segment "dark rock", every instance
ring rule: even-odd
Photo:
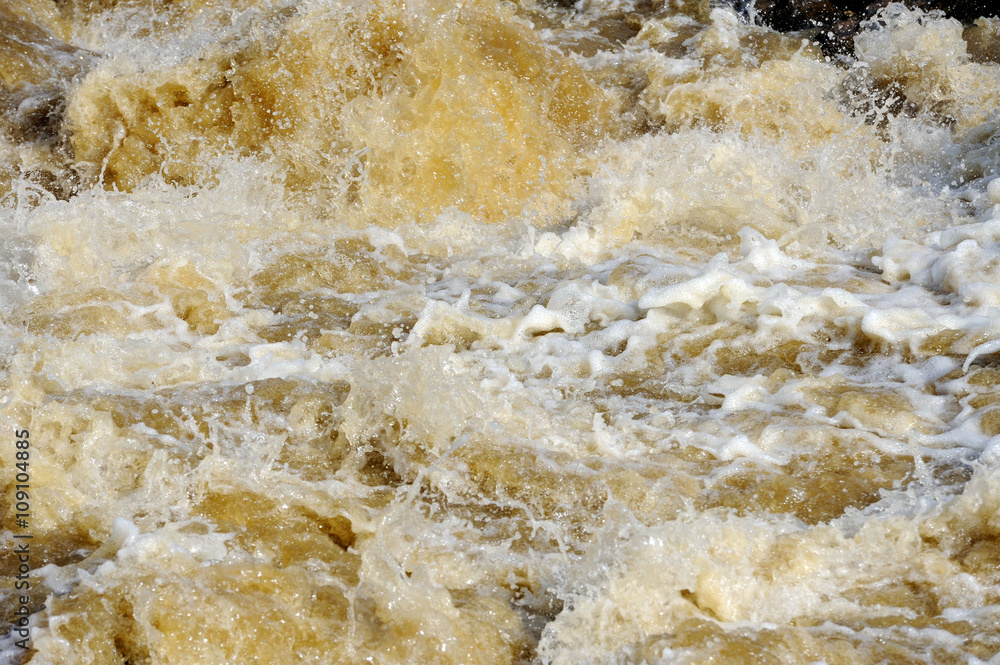
[[[840,18],[842,11],[832,0],[757,0],[754,6],[758,17],[768,26],[782,32],[807,29],[828,25]]]
[[[746,18],[753,18],[780,32],[803,31],[811,32],[828,55],[853,53],[853,38],[865,21],[870,19],[889,4],[890,0],[755,0],[730,0]],[[902,4],[912,9],[938,10],[969,25],[980,16],[998,16],[998,6],[991,0],[902,0]]]

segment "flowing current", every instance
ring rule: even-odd
[[[0,531],[0,661],[38,665],[325,663],[436,664],[997,663],[1000,635],[1000,178],[1000,20],[969,23],[889,4],[854,37],[853,55],[824,55],[811,32],[781,34],[708,0],[460,0],[6,0],[0,16]],[[17,527],[15,433],[30,430],[30,520]],[[19,542],[30,531],[29,642],[17,645]]]

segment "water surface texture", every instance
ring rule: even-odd
[[[6,662],[61,665],[317,663],[435,664],[984,663],[1000,653],[1000,183],[1000,20],[967,23],[891,4],[855,36],[854,56],[826,56],[808,32],[781,34],[706,0],[520,0],[9,0],[0,7],[0,504],[0,630],[6,634],[15,611],[15,430],[31,430],[31,651],[0,643]]]

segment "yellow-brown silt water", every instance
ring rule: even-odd
[[[1000,206],[1000,20],[967,24],[891,4],[854,37],[854,56],[827,56],[804,34],[781,34],[706,0],[519,0],[8,0],[0,6],[0,631],[0,662],[62,665],[441,664],[983,664],[1000,653]]]

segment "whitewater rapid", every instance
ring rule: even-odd
[[[1000,639],[1000,20],[970,24],[892,4],[855,36],[854,56],[824,54],[810,31],[781,34],[709,1],[583,0],[579,3],[410,0],[12,0],[0,9],[0,403],[0,477],[3,658],[35,665],[234,663],[995,663]],[[30,574],[19,580],[18,543],[31,536]],[[16,630],[19,607],[27,607],[27,643]],[[30,484],[30,498],[18,509],[17,484]]]

